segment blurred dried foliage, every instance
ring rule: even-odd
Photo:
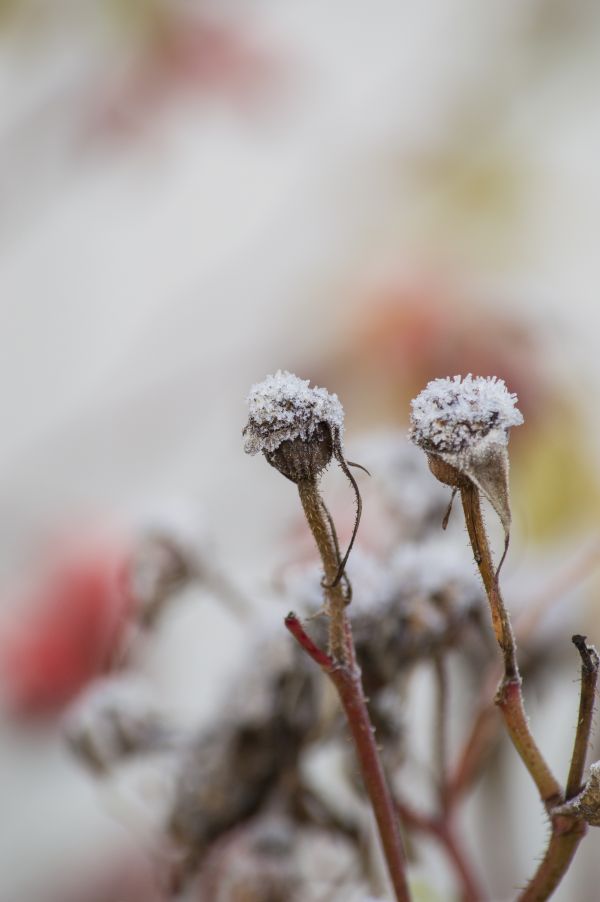
[[[156,841],[163,850],[156,863],[165,895],[192,892],[192,897],[225,902],[263,900],[361,899],[382,889],[381,876],[369,845],[369,822],[364,805],[355,806],[362,794],[344,737],[345,731],[329,688],[315,664],[282,632],[264,631],[264,616],[248,619],[245,661],[232,662],[232,674],[213,720],[201,728],[174,729],[132,680],[135,670],[135,643],[146,642],[158,630],[167,609],[190,579],[203,582],[207,570],[189,561],[207,560],[205,552],[164,529],[158,543],[154,531],[142,539],[129,569],[129,592],[135,587],[134,611],[144,627],[108,682],[94,685],[80,698],[65,723],[71,747],[91,770],[109,776],[126,762],[159,756],[155,766],[173,774],[172,788],[162,799]],[[381,544],[377,553],[357,550],[348,569],[354,586],[352,622],[366,692],[389,771],[403,775],[441,766],[440,778],[456,804],[474,786],[500,739],[492,699],[495,669],[490,663],[492,645],[482,591],[472,571],[460,528],[451,522],[448,534],[440,542],[441,519],[447,500],[401,435],[388,433],[363,440],[364,459],[379,472],[374,491],[382,496],[380,534],[419,537],[397,549],[394,541]],[[438,763],[420,761],[404,713],[418,673],[434,674],[441,708],[430,739]],[[475,731],[453,764],[444,737],[455,701],[448,697],[448,664],[459,667],[470,689]],[[320,570],[315,565],[291,563],[275,584],[283,605],[311,615],[321,608]],[[318,749],[337,746],[341,755],[335,779],[354,804],[336,803],[314,783],[308,763]],[[398,489],[414,478],[425,490],[420,505],[398,504]],[[534,682],[541,662],[524,634],[524,671]],[[325,623],[320,615],[309,626],[317,641],[325,642]],[[408,807],[405,813],[407,828],[429,822]],[[177,568],[178,580],[170,578],[173,559],[189,563]],[[163,616],[147,620],[148,603]],[[553,639],[545,637],[545,661]],[[198,652],[210,637],[198,637]],[[419,856],[418,845],[411,845],[411,856]]]

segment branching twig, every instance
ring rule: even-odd
[[[519,898],[520,902],[541,902],[549,897],[561,881],[571,862],[577,848],[587,829],[584,819],[555,814],[551,816],[552,831],[546,852],[536,872]],[[589,742],[600,660],[594,647],[587,645],[585,636],[576,635],[571,638],[580,653],[582,665],[579,714],[574,745],[565,794],[567,800],[577,795],[581,786]]]
[[[406,829],[418,831],[430,836],[438,842],[444,850],[452,866],[461,889],[461,896],[462,902],[481,902],[486,896],[472,867],[457,837],[452,822],[447,818],[434,818],[416,811],[404,801],[396,799],[396,805],[402,822]]]
[[[302,647],[331,679],[337,691],[351,731],[363,779],[375,816],[397,902],[408,902],[410,896],[406,879],[404,857],[398,821],[393,802],[384,774],[366,704],[358,669],[336,662],[316,645],[307,634],[295,614],[290,613],[285,620],[285,625]]]
[[[456,764],[448,779],[447,792],[447,798],[449,807],[455,806],[467,791],[471,788],[481,769],[482,763],[497,739],[499,718],[491,701],[492,693],[489,700],[482,703],[476,713],[469,733],[460,753]]]
[[[448,674],[445,660],[439,653],[433,660],[436,689],[436,699],[434,733],[435,751],[436,759],[439,797],[441,809],[445,810],[448,803],[448,776],[447,772],[448,742]]]

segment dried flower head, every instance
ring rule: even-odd
[[[441,481],[458,488],[467,479],[476,485],[488,499],[498,513],[507,535],[510,527],[510,512],[508,498],[508,460],[507,447],[510,428],[523,423],[523,416],[516,407],[517,397],[506,388],[504,381],[495,377],[474,377],[470,373],[466,376],[433,380],[412,402],[410,437],[413,442],[427,452],[432,473]]]
[[[336,395],[323,388],[309,386],[309,380],[303,380],[288,372],[279,370],[275,375],[268,376],[264,381],[253,386],[248,396],[249,418],[243,433],[245,437],[244,450],[250,454],[263,453],[268,461],[294,483],[318,475],[329,463],[336,447],[340,447],[343,430],[343,409]]]
[[[432,380],[412,403],[410,438],[416,444],[429,452],[459,455],[469,451],[477,442],[493,433],[495,440],[507,443],[509,428],[523,423],[523,416],[516,407],[517,396],[507,390],[504,381],[495,377],[474,377],[469,373],[467,376]]]

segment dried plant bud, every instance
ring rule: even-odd
[[[134,679],[121,675],[100,680],[74,704],[65,717],[64,729],[67,740],[71,748],[88,767],[97,773],[105,773],[123,760],[132,756],[169,748],[177,738],[157,712],[146,687]]]
[[[213,902],[326,902],[378,902],[367,894],[366,881],[355,841],[337,832],[304,824],[284,813],[265,813],[214,843],[203,866],[199,887],[201,899],[209,899]]]
[[[579,794],[565,804],[553,809],[553,814],[557,814],[582,818],[591,826],[600,827],[600,761],[590,764],[587,783]]]
[[[465,377],[456,376],[452,379],[434,379],[412,402],[410,437],[413,442],[426,451],[432,472],[441,481],[458,489],[468,479],[487,497],[497,513],[508,537],[511,519],[509,502],[508,479],[509,465],[507,447],[510,428],[523,423],[522,413],[516,408],[517,396],[508,391],[503,380],[492,377],[474,377],[470,374]]]
[[[245,451],[250,454],[262,452],[270,464],[295,483],[315,477],[327,466],[336,450],[340,449],[343,430],[343,409],[336,395],[328,393],[324,388],[309,388],[309,380],[302,380],[288,372],[279,371],[273,376],[268,376],[264,381],[253,386],[248,397],[249,419],[243,432],[245,439]]]
[[[317,721],[320,701],[319,676],[311,661],[299,649],[278,638],[276,642],[266,642],[254,647],[252,668],[242,670],[227,692],[227,704],[221,709],[219,720],[192,740],[183,751],[179,764],[173,804],[168,825],[168,832],[184,854],[187,871],[192,871],[214,841],[255,814],[276,791],[278,786],[282,787],[297,770],[299,756]]]

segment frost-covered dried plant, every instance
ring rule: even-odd
[[[499,568],[495,570],[481,511],[480,492],[489,500],[502,522],[506,538],[504,557],[507,551],[511,520],[509,499],[507,446],[510,429],[523,423],[523,418],[516,406],[516,395],[509,393],[503,381],[495,379],[469,376],[432,381],[412,403],[410,438],[427,452],[431,470],[437,478],[460,492],[470,542],[488,597],[495,635],[502,652],[504,673],[495,697],[509,736],[535,784],[551,823],[551,836],[546,852],[537,870],[519,897],[527,902],[548,898],[555,890],[569,866],[586,828],[584,811],[572,808],[566,817],[563,802],[569,802],[581,787],[590,733],[599,662],[595,649],[586,644],[585,637],[575,635],[572,639],[580,654],[582,665],[580,709],[570,771],[564,788],[556,779],[534,739],[524,707],[515,638],[499,585]]]
[[[583,781],[598,667],[598,654],[580,635],[573,638],[582,660],[581,700],[575,744],[568,778],[563,788],[554,777],[533,738],[524,712],[515,641],[483,525],[480,492],[491,502],[509,535],[508,431],[523,422],[515,400],[501,380],[466,377],[433,381],[413,403],[410,438],[426,452],[429,466],[445,488],[435,483],[402,437],[373,438],[362,444],[362,458],[372,470],[383,497],[385,540],[351,555],[341,552],[335,525],[322,496],[321,478],[329,463],[336,462],[355,488],[360,516],[360,496],[343,448],[344,413],[337,396],[281,370],[251,388],[244,438],[247,453],[260,454],[297,487],[305,516],[321,558],[321,567],[297,562],[287,567],[277,587],[280,600],[303,615],[289,614],[284,623],[296,641],[266,629],[247,603],[230,605],[240,595],[218,571],[211,554],[169,529],[146,531],[130,573],[140,624],[160,628],[161,616],[183,585],[202,584],[245,618],[247,660],[239,661],[211,722],[176,733],[130,682],[136,656],[130,655],[113,678],[84,697],[68,720],[71,745],[94,770],[107,775],[123,761],[158,750],[168,757],[174,777],[158,840],[169,863],[166,895],[210,902],[374,902],[376,897],[414,898],[406,870],[418,864],[420,834],[438,844],[452,870],[460,898],[468,902],[490,898],[460,836],[458,813],[499,738],[489,686],[499,672],[491,658],[485,599],[489,601],[495,635],[502,650],[504,673],[496,699],[510,737],[539,789],[551,826],[550,843],[538,869],[518,898],[528,901],[548,898],[565,872],[588,825],[600,824],[597,765]],[[450,661],[458,661],[482,692],[454,761],[448,746]],[[405,706],[414,675],[426,669],[433,678],[434,702],[430,762],[415,762],[414,734]],[[483,590],[465,553],[462,529],[440,533],[449,486],[461,495],[469,537],[483,583]],[[330,791],[314,778],[311,762],[321,748],[338,749],[340,767]],[[366,804],[371,804],[388,872],[387,882],[367,840]],[[342,718],[353,739],[355,760],[351,767]],[[426,804],[409,801],[425,780]]]
[[[435,379],[412,402],[410,437],[414,443],[427,452],[431,469],[439,480],[459,489],[464,480],[470,480],[488,499],[500,517],[507,536],[510,530],[510,510],[508,496],[508,460],[507,447],[510,428],[523,424],[523,416],[516,407],[517,397],[508,391],[504,382],[496,378],[474,377],[470,374],[465,377],[456,376],[452,379]]]
[[[116,674],[97,681],[68,711],[64,721],[64,732],[69,744],[78,757],[94,771],[100,774],[107,773],[125,759],[170,748],[176,741],[177,734],[153,699],[148,686],[135,675],[127,674]]]

